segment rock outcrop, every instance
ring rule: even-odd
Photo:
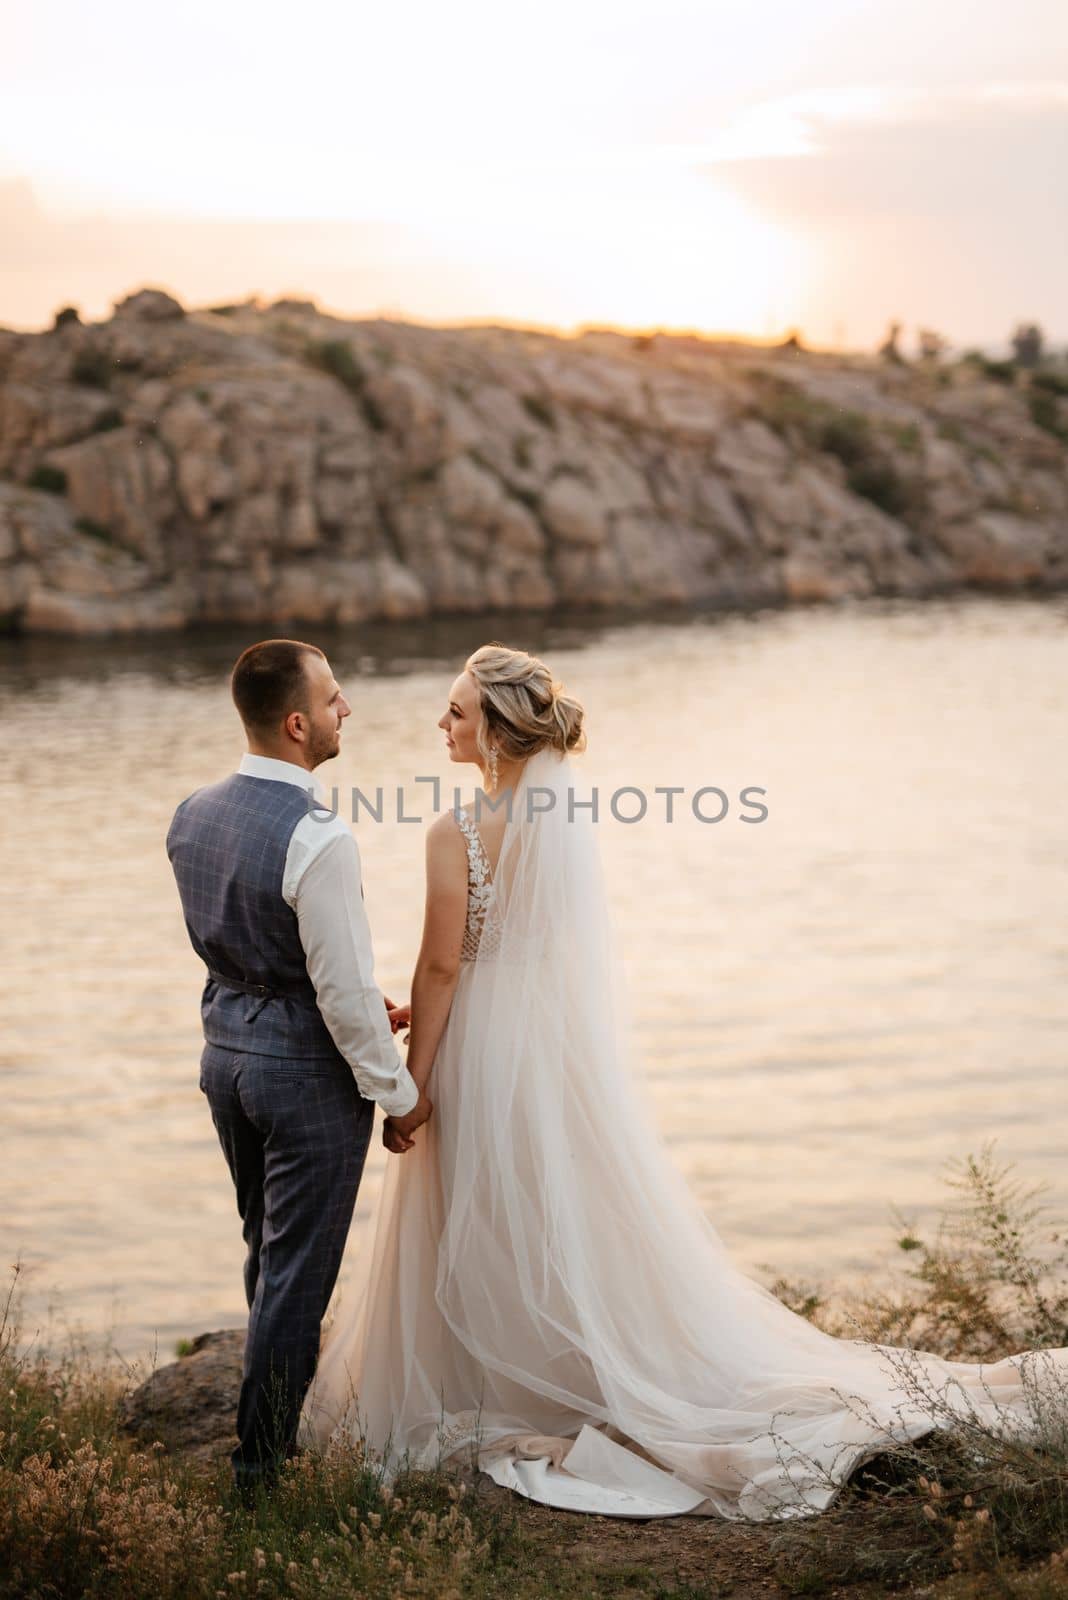
[[[187,311],[165,292],[145,289],[119,302],[109,321],[85,325],[71,318],[40,335],[0,331],[0,625],[8,630],[95,633],[174,628],[211,620],[275,626],[558,605],[771,604],[879,594],[921,596],[968,587],[1055,589],[1068,583],[1068,402],[1060,379],[1036,391],[1033,377],[998,382],[977,363],[919,367],[731,343],[590,331],[576,339],[505,328],[440,329],[385,321],[343,321],[298,300]]]
[[[144,1445],[159,1440],[172,1452],[208,1464],[227,1457],[236,1443],[235,1420],[242,1377],[245,1329],[204,1333],[196,1337],[183,1357],[158,1369],[122,1401],[120,1419],[123,1429]]]

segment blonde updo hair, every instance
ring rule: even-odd
[[[566,694],[543,661],[523,651],[493,641],[477,649],[465,662],[465,670],[473,677],[479,692],[482,717],[476,740],[483,758],[488,760],[491,742],[505,759],[525,760],[546,747],[564,752],[586,748],[582,704]]]

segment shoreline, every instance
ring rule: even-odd
[[[1068,596],[1068,578],[1007,589],[982,583],[961,583],[923,594],[881,593],[827,599],[779,600],[746,604],[709,601],[693,604],[591,607],[584,605],[554,607],[550,611],[480,609],[468,612],[445,612],[420,620],[377,618],[354,624],[327,622],[313,625],[296,618],[277,618],[262,625],[294,630],[291,637],[313,632],[339,657],[347,646],[358,646],[362,659],[377,669],[387,666],[395,651],[404,658],[404,670],[399,675],[451,663],[468,645],[474,630],[496,637],[503,632],[529,641],[536,654],[553,648],[580,649],[610,633],[645,627],[685,627],[781,618],[801,613],[825,612],[834,615],[877,616],[990,601],[1002,606],[1054,603]],[[259,625],[236,621],[189,622],[180,626],[115,633],[59,633],[0,630],[0,668],[32,665],[35,670],[63,669],[65,655],[77,660],[79,668],[98,662],[118,671],[127,665],[147,668],[165,661],[167,649],[190,650],[229,666],[239,640],[260,638]],[[121,638],[122,654],[117,658],[114,647]]]

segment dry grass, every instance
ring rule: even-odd
[[[386,1487],[373,1467],[352,1450],[302,1457],[288,1469],[276,1494],[249,1512],[232,1496],[225,1459],[208,1469],[131,1442],[118,1427],[124,1375],[76,1350],[58,1364],[18,1354],[16,1276],[0,1325],[0,1596],[52,1600],[180,1600],[237,1596],[426,1596],[489,1600],[617,1596],[674,1597],[813,1595],[848,1597],[895,1593],[938,1600],[1068,1600],[1068,1398],[1049,1385],[1032,1396],[1038,1433],[1024,1441],[965,1421],[889,1452],[862,1468],[822,1515],[788,1523],[741,1524],[686,1518],[637,1524],[549,1511],[442,1473],[409,1475]],[[972,1361],[1068,1344],[1066,1262],[1061,1233],[1042,1221],[1043,1207],[994,1161],[992,1144],[947,1179],[958,1195],[929,1243],[907,1228],[898,1236],[905,1271],[875,1293],[836,1304],[780,1279],[777,1293],[830,1332],[903,1346],[897,1375],[903,1387],[937,1413],[941,1398],[926,1388],[907,1347]]]

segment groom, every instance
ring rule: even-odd
[[[351,711],[322,651],[298,640],[266,640],[245,650],[232,671],[231,692],[249,742],[236,773],[193,794],[178,806],[166,840],[190,940],[208,969],[201,1004],[204,1039],[200,1079],[234,1182],[247,1252],[243,1278],[250,1311],[232,1465],[236,1484],[248,1497],[260,1480],[269,1485],[285,1457],[293,1453],[302,1401],[317,1366],[321,1322],[337,1277],[378,1100],[401,1149],[432,1111],[399,1056],[392,1034],[407,1018],[377,989],[355,838],[340,816],[311,800],[324,798],[313,769],[339,753],[342,724]]]

